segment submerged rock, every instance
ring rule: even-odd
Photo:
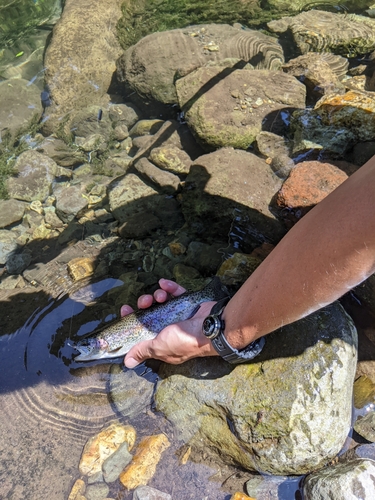
[[[304,496],[310,500],[321,500],[327,498],[341,498],[347,500],[373,500],[374,494],[375,461],[367,459],[355,459],[344,464],[338,464],[324,469],[309,475],[305,481],[303,489]]]
[[[274,32],[279,33],[283,33],[290,29],[295,42],[302,55],[311,52],[331,52],[351,57],[367,53],[375,48],[375,20],[362,16],[347,13],[341,14],[312,9],[306,12],[303,12],[293,17],[285,17],[281,19],[267,23],[269,29]]]
[[[229,69],[216,66],[200,68],[175,82],[180,106],[184,112],[186,121],[203,146],[216,148],[231,146],[240,149],[248,149],[262,129],[282,135],[286,131],[290,114],[298,108],[304,109],[306,92],[305,86],[292,76],[278,71]]]
[[[337,455],[344,443],[350,429],[352,408],[352,390],[356,364],[357,336],[353,323],[337,302],[326,308],[267,336],[266,344],[261,354],[250,363],[234,367],[219,359],[193,360],[180,366],[162,365],[160,373],[162,380],[158,385],[155,397],[157,411],[163,412],[175,425],[181,439],[192,445],[197,460],[200,453],[213,454],[216,460],[238,465],[250,470],[279,475],[288,474],[303,474],[322,466]]]
[[[168,104],[178,103],[174,84],[176,75],[183,76],[195,69],[200,67],[211,61],[219,61],[230,58],[240,59],[240,67],[244,66],[246,61],[250,61],[256,68],[279,69],[284,60],[282,49],[275,38],[263,34],[257,31],[238,29],[225,24],[205,24],[197,26],[190,26],[186,28],[154,33],[143,38],[133,46],[126,50],[117,62],[117,75],[120,81],[124,82],[137,92],[141,96]],[[215,46],[218,50],[211,50]]]

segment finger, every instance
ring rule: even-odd
[[[132,307],[128,305],[123,305],[120,310],[120,313],[121,317],[131,314],[134,311]]]
[[[138,308],[142,309],[147,308],[151,306],[153,302],[153,296],[148,294],[146,295],[141,295],[138,299],[137,304]]]
[[[159,289],[154,292],[154,297],[156,301],[156,302],[161,303],[165,302],[169,297],[169,294],[165,290]]]
[[[150,347],[151,341],[143,341],[138,344],[131,349],[126,355],[124,361],[124,365],[128,368],[134,368],[147,359],[151,358]]]
[[[177,283],[171,280],[166,280],[168,279],[160,278],[159,283],[160,287],[168,293],[174,296],[178,296],[185,292],[187,290]]]

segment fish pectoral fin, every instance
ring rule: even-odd
[[[201,306],[199,303],[194,309],[190,315],[187,319],[190,319],[191,318],[197,313]]]

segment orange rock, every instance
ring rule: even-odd
[[[281,218],[289,225],[296,222],[312,208],[349,177],[338,168],[328,163],[323,163],[316,161],[306,161],[298,164],[291,171],[288,178],[285,181],[276,196],[276,205]]]
[[[142,485],[146,485],[155,473],[157,465],[161,457],[162,452],[170,446],[170,443],[167,437],[163,434],[144,437],[138,446],[135,456],[131,462],[120,475],[120,480],[124,487],[130,490]]]
[[[92,275],[95,269],[95,263],[96,259],[94,258],[78,257],[71,260],[67,265],[67,267],[69,274],[74,281],[77,281]]]
[[[68,498],[68,500],[77,500],[84,494],[86,487],[85,483],[82,479],[77,479],[73,486]]]
[[[133,448],[136,437],[136,430],[131,426],[118,423],[113,423],[98,434],[89,439],[86,444],[82,453],[81,460],[79,466],[79,470],[81,474],[90,476],[100,471],[103,463],[108,457],[114,453],[123,442],[127,442],[129,451]]]
[[[246,494],[240,492],[236,492],[230,499],[231,500],[256,500],[255,498],[247,496]]]

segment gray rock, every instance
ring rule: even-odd
[[[375,443],[370,443],[372,444],[366,444],[358,446],[355,449],[356,456],[359,458],[365,458],[370,459],[375,461]]]
[[[359,435],[363,437],[368,441],[375,442],[375,411],[370,411],[363,416],[359,416],[356,421],[354,425],[354,429]]]
[[[189,175],[187,176],[181,198],[183,214],[190,227],[199,234],[224,241],[236,231],[236,227],[240,227],[239,233],[241,250],[249,254],[252,249],[265,241],[276,242],[283,236],[284,230],[281,224],[270,211],[269,205],[276,192],[280,189],[282,181],[274,174],[266,162],[253,154],[243,151],[230,148],[224,148],[212,153],[201,156],[192,164]]]
[[[125,467],[130,463],[133,457],[128,450],[128,443],[124,442],[118,447],[116,451],[105,460],[102,465],[103,476],[105,481],[109,483],[116,481]]]
[[[122,238],[130,238],[141,239],[145,238],[151,234],[162,225],[160,219],[151,213],[147,212],[142,212],[135,215],[131,216],[120,226],[118,230],[119,234]]]
[[[57,164],[52,160],[46,156],[33,150],[29,150],[22,153],[17,159],[14,168],[16,176],[8,179],[6,185],[10,197],[13,198],[30,202],[35,200],[44,201],[52,191],[52,184],[57,174],[58,168]]]
[[[72,221],[77,214],[88,206],[88,201],[87,196],[83,196],[82,188],[78,185],[72,185],[68,186],[57,187],[54,191],[54,194],[56,198],[56,215],[64,222],[68,222]]]
[[[0,200],[0,229],[4,228],[13,224],[21,220],[24,214],[25,210],[28,205],[28,203],[13,199],[7,200]]]
[[[215,460],[238,465],[250,470],[279,475],[301,475],[322,466],[337,455],[346,440],[351,424],[353,382],[356,368],[357,336],[353,323],[337,302],[326,308],[267,336],[266,343],[261,354],[250,363],[233,367],[219,359],[193,360],[177,367],[165,364],[160,367],[160,381],[155,395],[156,409],[163,412],[175,425],[181,439],[190,444],[197,453],[215,453]]]
[[[258,499],[256,500],[269,499],[292,499],[297,498],[296,494],[299,490],[299,484],[301,480],[301,477],[289,476],[258,476],[260,477],[255,477],[246,482],[246,491],[249,496]]]
[[[258,149],[261,154],[271,159],[270,165],[274,173],[279,177],[283,179],[286,179],[290,171],[294,166],[294,161],[289,157],[291,146],[290,141],[288,142],[284,137],[270,132],[262,131],[256,137],[256,144]]]
[[[7,129],[14,138],[17,133],[22,130],[26,132],[28,128],[35,116],[39,119],[43,111],[40,96],[40,91],[38,87],[26,80],[20,79],[13,79],[0,82],[0,129],[3,135]]]
[[[138,486],[134,491],[133,496],[133,500],[172,500],[172,499],[171,495],[167,494],[149,486]]]
[[[351,500],[373,500],[374,496],[375,480],[375,461],[367,459],[355,459],[346,463],[341,463],[321,470],[309,475],[305,480],[303,488],[304,497],[310,500],[340,499]]]
[[[184,112],[185,120],[204,147],[217,148],[230,146],[247,150],[260,132],[264,129],[283,136],[287,131],[287,125],[288,119],[296,108],[305,109],[306,88],[297,79],[280,71],[262,70],[224,70],[220,67],[202,67],[175,82],[180,106]]]
[[[18,236],[15,232],[8,230],[2,229],[0,232],[0,265],[4,265],[8,259],[18,247],[16,240]]]
[[[134,417],[142,413],[150,407],[154,388],[154,384],[145,378],[138,375],[135,371],[129,370],[125,371],[118,365],[112,365],[111,369],[110,390],[110,398],[117,411],[124,417]]]
[[[168,194],[174,194],[178,189],[180,182],[179,177],[173,173],[162,170],[145,158],[140,158],[134,165],[135,169],[143,176],[148,180],[152,182],[161,192]]]
[[[200,242],[192,241],[187,248],[187,253],[185,261],[186,264],[195,267],[204,274],[212,275],[216,274],[217,269],[219,268],[223,260],[223,250],[227,247],[227,243],[224,242],[220,243],[215,243],[211,245]]]
[[[176,146],[170,145],[165,145],[165,146],[154,148],[151,152],[149,158],[154,164],[163,169],[178,174],[188,174],[192,161],[187,153]]]
[[[32,257],[30,252],[24,252],[20,254],[10,255],[7,259],[6,264],[7,272],[10,274],[20,274],[28,267],[30,263]]]
[[[43,153],[53,160],[59,165],[63,167],[75,167],[82,164],[86,162],[86,157],[81,152],[74,150],[69,147],[60,139],[52,137],[46,137],[43,141],[37,148],[38,152]]]
[[[87,500],[101,500],[105,499],[108,495],[109,491],[109,487],[103,482],[99,483],[89,484],[86,489],[84,495]]]
[[[258,61],[254,64],[258,68],[266,68],[279,69],[284,60],[282,50],[276,39],[263,34],[258,31],[237,29],[225,24],[206,24],[197,26],[190,26],[186,28],[154,33],[143,38],[137,43],[128,49],[117,61],[117,74],[119,81],[124,82],[135,90],[140,95],[168,104],[177,103],[176,91],[174,86],[176,75],[180,77],[205,64],[231,58],[235,60],[241,59],[241,65],[248,61]],[[218,48],[210,51],[209,44]]]
[[[109,110],[109,114],[110,118],[114,124],[120,123],[125,125],[129,129],[138,121],[142,118],[141,113],[135,105],[131,103],[125,103],[123,104],[114,104],[110,105]]]

